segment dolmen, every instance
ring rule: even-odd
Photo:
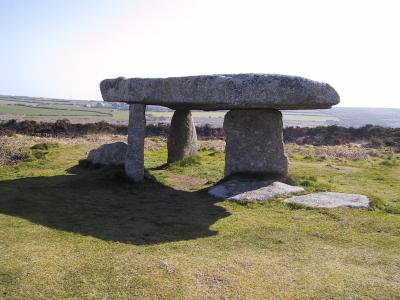
[[[281,110],[312,109],[327,109],[339,103],[339,95],[329,84],[293,76],[269,74],[226,74],[163,78],[121,78],[103,80],[100,85],[103,100],[111,102],[124,102],[130,105],[129,112],[128,145],[125,162],[126,175],[133,181],[138,182],[144,179],[144,141],[146,124],[145,117],[145,105],[161,105],[175,110],[171,123],[167,146],[169,163],[180,160],[197,152],[197,138],[191,110],[230,110],[225,116],[223,127],[226,135],[225,177],[236,174],[273,174],[285,177],[288,172],[288,160],[284,152],[282,132],[283,127]]]

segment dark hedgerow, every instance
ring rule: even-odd
[[[400,128],[389,128],[380,126],[368,125],[359,128],[335,126],[303,127],[288,127],[284,128],[283,133],[284,142],[287,143],[318,145],[338,145],[359,142],[363,142],[370,148],[389,147],[393,148],[396,152],[400,152]],[[127,125],[122,125],[110,124],[104,121],[94,123],[78,124],[72,124],[68,119],[62,119],[52,123],[48,122],[24,121],[9,120],[0,122],[0,135],[24,134],[26,135],[50,137],[76,137],[94,134],[110,134],[127,135]],[[216,128],[206,124],[201,126],[196,127],[198,137],[207,139],[218,138],[224,138],[224,133],[223,128]],[[168,136],[169,130],[169,124],[162,123],[146,125],[146,136]]]

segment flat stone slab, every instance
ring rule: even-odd
[[[339,207],[362,208],[367,208],[371,205],[368,197],[358,194],[337,193],[333,192],[321,192],[319,193],[314,193],[305,195],[297,196],[293,196],[289,198],[284,200],[285,203],[294,203],[299,204],[310,207],[323,208],[335,208]]]
[[[315,109],[328,108],[339,103],[340,99],[338,94],[329,84],[315,81],[300,77],[272,74],[225,74],[221,75],[208,75],[181,77],[159,78],[128,78],[105,79],[99,84],[104,101],[135,103],[166,106],[175,109],[200,109],[207,110],[230,109]]]
[[[263,202],[267,201],[277,196],[304,191],[304,189],[300,187],[287,185],[287,184],[271,180],[230,180],[217,185],[208,191],[209,194],[218,198],[225,199],[240,203],[253,202],[251,201]]]

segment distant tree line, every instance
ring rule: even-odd
[[[322,145],[336,145],[361,142],[365,143],[371,147],[378,147],[385,146],[400,149],[400,128],[389,128],[380,126],[368,125],[357,128],[349,128],[333,125],[334,126],[304,127],[285,127],[283,133],[285,143],[286,142],[301,144]],[[122,125],[110,124],[106,122],[102,122],[81,124],[75,124],[71,123],[67,120],[59,120],[55,122],[17,121],[13,120],[0,122],[0,135],[7,135],[20,134],[36,136],[55,137],[76,137],[94,134],[110,134],[127,135],[127,125]],[[198,137],[203,139],[224,138],[224,132],[222,128],[217,128],[206,125],[196,127]],[[146,131],[146,136],[168,136],[169,128],[169,124],[147,124]]]

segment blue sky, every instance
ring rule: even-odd
[[[400,46],[398,31],[400,27],[399,4],[392,0],[369,1],[354,0],[350,1],[290,0],[271,1],[263,0],[191,0],[83,1],[41,0],[33,1],[0,0],[0,94],[7,94],[78,99],[101,99],[98,84],[102,79],[121,76],[130,77],[161,77],[203,74],[256,72],[297,75],[330,83],[341,95],[341,106],[400,107],[400,82],[398,74],[400,67]]]

